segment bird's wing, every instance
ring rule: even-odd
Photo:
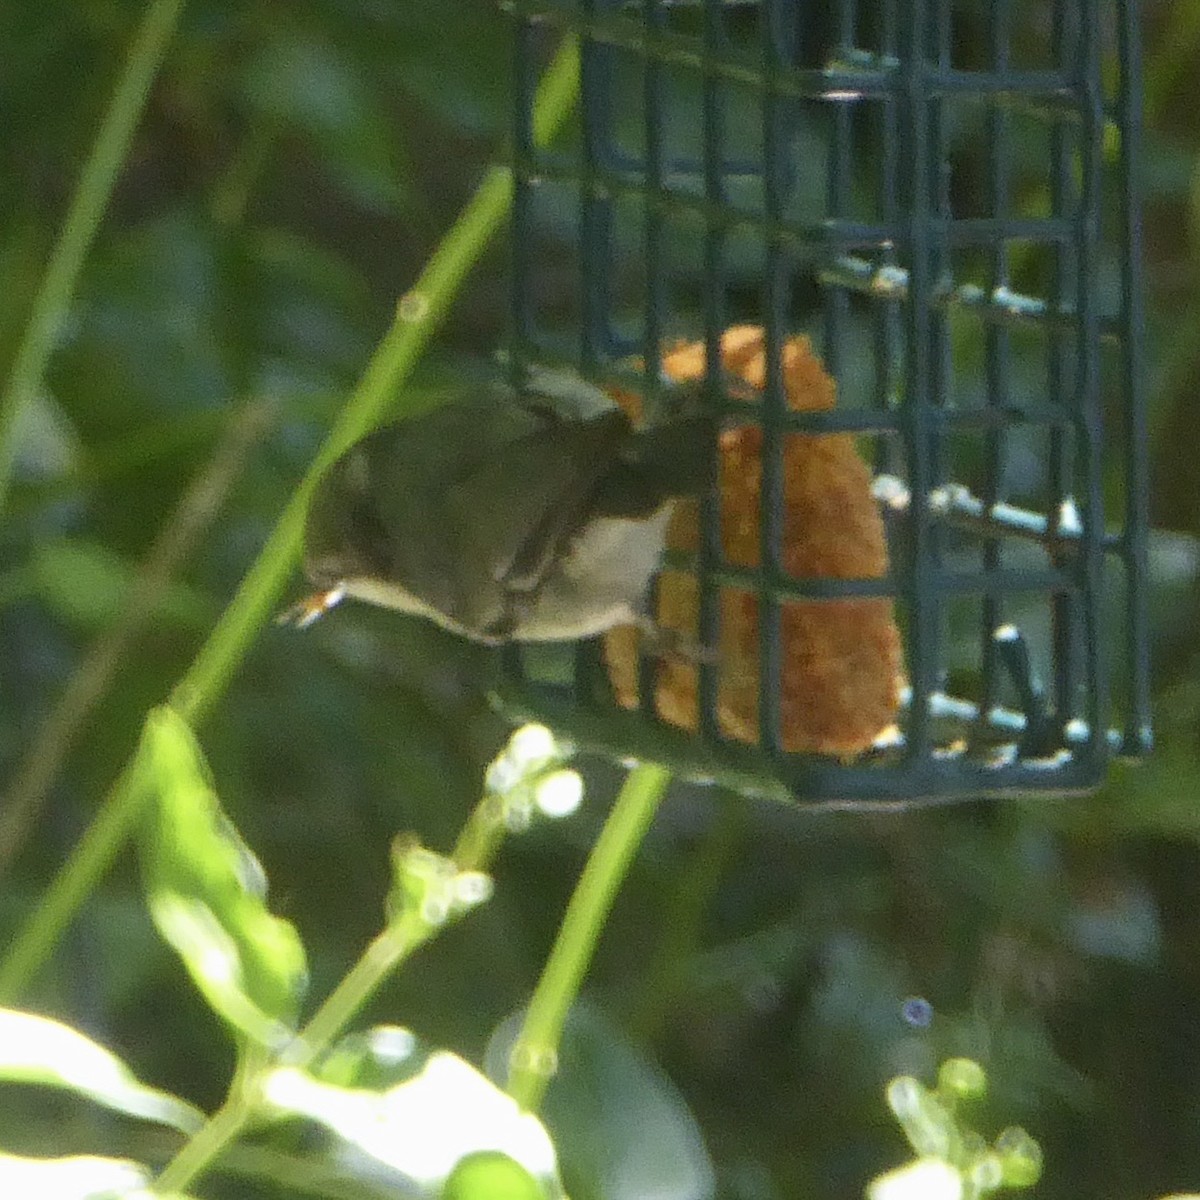
[[[502,598],[499,617],[490,602],[485,606],[497,637],[519,620],[522,609],[530,605],[571,539],[590,517],[595,490],[632,435],[628,420],[619,410],[612,409],[585,421],[559,421],[545,416],[538,428],[514,439],[449,489],[445,497],[450,525],[459,537],[459,578],[464,606],[485,596]]]
[[[377,544],[384,547],[379,563],[380,573],[469,633],[483,637],[489,623],[499,619],[503,609],[503,592],[489,574],[487,555],[467,553],[472,536],[461,527],[464,512],[455,492],[462,481],[470,479],[501,451],[505,442],[539,427],[533,416],[480,399],[448,404],[419,417],[384,427],[366,439],[370,476],[369,490]]]

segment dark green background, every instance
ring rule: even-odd
[[[673,792],[618,903],[590,980],[590,996],[664,1067],[703,1129],[723,1195],[748,1199],[849,1196],[906,1153],[881,1099],[889,1076],[961,1052],[985,1064],[995,1091],[981,1126],[1021,1123],[1042,1141],[1048,1161],[1040,1197],[1143,1197],[1200,1186],[1200,856],[1200,697],[1193,536],[1200,532],[1195,395],[1200,373],[1200,263],[1195,244],[1200,3],[1147,3],[1146,265],[1155,524],[1176,537],[1155,612],[1157,755],[1089,800],[977,804],[892,816],[814,816],[702,790]],[[172,602],[143,630],[82,733],[26,848],[0,884],[0,935],[16,926],[67,853],[135,743],[143,714],[178,679],[249,564],[403,294],[508,131],[508,20],[489,4],[315,0],[237,5],[195,0],[186,9],[54,355],[0,534],[0,779],[9,774],[89,642],[114,618],[122,575],[139,561],[240,399],[273,395],[282,413],[253,453],[210,533],[188,557]],[[307,634],[267,628],[201,733],[225,805],[268,869],[275,909],[297,923],[309,948],[318,996],[337,980],[379,924],[390,837],[407,829],[444,848],[467,812],[505,728],[481,697],[489,657],[418,623],[349,606]],[[0,367],[5,365],[141,9],[112,0],[61,1],[0,9]],[[526,998],[619,776],[593,763],[583,814],[511,842],[497,865],[494,901],[429,947],[375,1003],[372,1013],[479,1060],[493,1027]],[[129,855],[84,912],[28,1003],[73,1022],[125,1054],[142,1076],[211,1107],[221,1098],[233,1055],[143,912]],[[414,386],[431,393],[494,349],[506,330],[506,256],[498,244],[470,279]],[[0,1096],[0,1146],[152,1155],[129,1127],[10,1089]],[[902,1001],[918,994],[934,1006],[927,1031],[905,1024]],[[58,572],[37,558],[62,538],[79,552]],[[970,50],[975,6],[965,5],[955,34]]]

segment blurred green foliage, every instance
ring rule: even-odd
[[[904,1153],[880,1100],[884,1081],[901,1072],[928,1078],[948,1055],[975,1058],[988,1069],[987,1128],[1020,1123],[1046,1152],[1039,1197],[1142,1197],[1200,1186],[1200,852],[1200,656],[1196,383],[1200,380],[1199,119],[1190,84],[1200,66],[1200,2],[1144,4],[1148,109],[1146,255],[1155,524],[1174,537],[1157,541],[1157,755],[1089,800],[1036,800],[883,816],[813,816],[703,790],[675,788],[616,905],[589,986],[598,1018],[585,1043],[629,1111],[704,1141],[672,1196],[702,1195],[709,1161],[719,1195],[748,1200],[851,1196]],[[211,458],[234,411],[247,397],[272,396],[279,413],[111,676],[0,886],[0,942],[33,906],[135,746],[146,711],[170,691],[250,563],[403,295],[509,128],[507,19],[486,0],[298,0],[288,5],[191,0],[172,43],[21,438],[18,470],[0,529],[0,796],[95,636],[110,625],[167,515]],[[413,829],[430,846],[449,846],[505,733],[482,696],[492,657],[418,622],[350,606],[308,633],[265,629],[200,736],[226,808],[270,874],[274,909],[303,933],[315,995],[325,995],[378,927],[393,834]],[[0,6],[0,376],[6,372],[38,280],[141,12],[132,0]],[[374,999],[369,1013],[481,1063],[494,1031],[527,999],[618,772],[593,762],[582,814],[506,846],[492,900],[436,942]],[[231,1053],[138,899],[136,872],[121,860],[23,1004],[61,1018],[121,1053],[140,1079],[210,1109],[222,1098]],[[74,1099],[0,1090],[0,1140],[10,1153],[117,1153],[162,1163],[175,1143],[97,1118]],[[413,391],[432,399],[496,348],[506,326],[505,258],[499,246],[472,275]],[[624,1197],[611,1139],[639,1122],[625,1114],[561,1161],[572,1196]],[[547,1101],[552,1134],[604,1109],[595,1096],[553,1102]],[[249,1197],[287,1194],[213,1176],[200,1195]],[[749,313],[755,264],[746,259],[733,283]],[[561,263],[544,280],[551,305],[568,290]],[[955,31],[970,62],[973,4]],[[957,348],[970,374],[979,346]]]

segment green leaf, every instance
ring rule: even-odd
[[[442,1192],[442,1200],[541,1200],[545,1195],[544,1190],[525,1168],[508,1156],[495,1151],[483,1151],[466,1156],[453,1169]]]
[[[73,1028],[40,1015],[0,1008],[0,1080],[43,1085],[73,1091],[118,1112],[167,1125],[186,1133],[193,1133],[204,1123],[204,1114],[176,1096],[142,1084],[120,1058]],[[0,1195],[17,1195],[0,1187]]]
[[[264,1083],[262,1097],[282,1115],[304,1116],[322,1125],[372,1159],[374,1173],[382,1163],[400,1176],[406,1189],[422,1197],[440,1197],[463,1160],[485,1154],[498,1156],[513,1165],[537,1190],[512,1192],[511,1196],[561,1197],[553,1145],[543,1126],[466,1061],[444,1050],[425,1051],[410,1032],[396,1027],[379,1027],[335,1047],[318,1071],[322,1078],[291,1067],[271,1070]],[[474,1170],[513,1182],[517,1173],[492,1161],[492,1173],[483,1162],[467,1171],[467,1180],[475,1178]],[[375,1087],[349,1086],[327,1082],[328,1077],[371,1081]],[[474,1190],[453,1193],[461,1197],[486,1194]]]
[[[996,1138],[995,1149],[1000,1162],[1004,1187],[1021,1188],[1030,1187],[1037,1183],[1041,1176],[1043,1167],[1043,1154],[1039,1143],[1021,1127],[1011,1127],[1005,1130]]]
[[[124,611],[136,575],[126,560],[96,542],[65,538],[37,545],[32,556],[31,567],[34,590],[47,605],[67,621],[90,628],[108,625]],[[171,584],[165,589],[158,610],[158,615],[186,628],[199,629],[208,627],[213,615],[213,607],[200,593],[178,584]]]
[[[178,1194],[150,1193],[150,1172],[132,1161],[91,1156],[76,1156],[51,1159],[34,1159],[0,1153],[0,1196],[44,1200],[173,1200],[187,1200]]]
[[[867,1200],[961,1200],[965,1191],[961,1175],[954,1167],[937,1158],[922,1158],[875,1178],[866,1189]]]
[[[959,1157],[961,1136],[953,1114],[934,1093],[913,1077],[901,1076],[890,1081],[886,1093],[887,1101],[915,1152],[920,1156],[951,1161]]]
[[[307,980],[304,947],[293,925],[269,913],[265,904],[266,879],[261,867],[225,815],[210,784],[208,770],[188,725],[172,710],[163,706],[148,715],[144,741],[145,760],[157,795],[157,805],[146,827],[145,872],[149,911],[162,936],[177,950],[206,1001],[236,1032],[264,1045],[279,1045],[290,1037]]]
[[[987,1083],[985,1070],[974,1060],[959,1057],[946,1060],[941,1064],[938,1074],[938,1086],[940,1091],[957,1100],[980,1099],[986,1092]]]

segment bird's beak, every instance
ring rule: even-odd
[[[310,594],[289,607],[276,617],[276,625],[291,625],[299,629],[306,628],[338,604],[347,594],[344,586],[339,585],[332,588]]]

